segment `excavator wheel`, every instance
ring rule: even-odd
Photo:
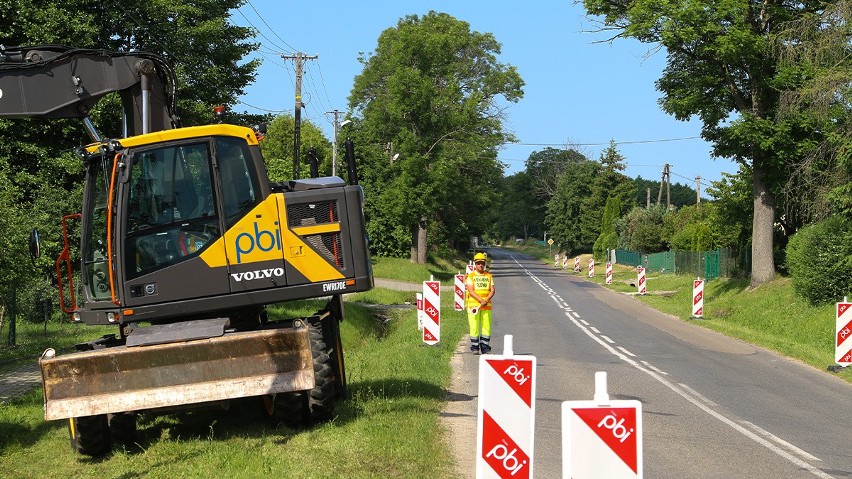
[[[304,426],[306,424],[308,415],[307,402],[307,394],[304,390],[297,392],[281,393],[273,395],[263,396],[263,403],[265,412],[271,423],[275,426],[282,424],[288,427],[297,428]]]
[[[94,416],[88,416],[69,419],[69,430],[72,447],[80,454],[96,457],[101,456],[109,452],[111,447],[110,432],[107,415],[98,415]]]
[[[340,323],[343,317],[342,306],[342,300],[337,300],[340,301],[336,306],[331,308],[331,315],[321,321],[323,340],[328,347],[329,354],[334,375],[335,397],[338,401],[346,397],[346,382],[344,358],[340,330]]]
[[[112,440],[114,443],[119,444],[127,448],[133,447],[136,443],[136,414],[132,412],[122,412],[108,415],[108,422]]]
[[[335,361],[331,358],[336,358],[336,352],[335,344],[327,344],[324,337],[323,323],[327,321],[338,321],[334,316],[330,315],[323,320],[313,319],[309,321],[311,350],[312,354],[315,384],[314,388],[308,391],[308,407],[311,419],[315,421],[327,421],[333,417],[333,410],[338,394],[338,380],[335,373]]]

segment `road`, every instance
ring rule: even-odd
[[[534,474],[538,478],[561,477],[561,402],[568,400],[592,400],[595,371],[607,372],[610,399],[639,399],[643,406],[644,473],[646,478],[772,478],[852,478],[852,386],[834,377],[771,352],[659,313],[627,295],[616,293],[517,253],[492,249],[491,256],[496,288],[493,334],[494,353],[502,353],[504,335],[513,335],[514,353],[535,355],[538,362]],[[452,421],[456,441],[475,449],[475,416],[478,357],[458,350],[448,416]],[[457,457],[471,465],[471,455]],[[462,477],[473,477],[473,471],[461,471]]]

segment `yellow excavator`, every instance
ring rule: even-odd
[[[49,348],[41,357],[46,420],[68,419],[72,445],[82,454],[95,456],[107,453],[113,442],[133,442],[136,414],[210,405],[238,398],[258,396],[267,414],[289,425],[330,418],[346,384],[339,324],[343,319],[342,294],[372,289],[373,280],[363,213],[363,191],[357,184],[353,146],[347,142],[348,183],[339,177],[317,177],[270,184],[258,144],[260,133],[252,128],[223,124],[178,128],[175,110],[176,79],[172,68],[158,56],[139,52],[125,53],[50,45],[4,48],[0,57],[0,118],[81,118],[94,142],[78,150],[86,171],[82,211],[63,217],[64,248],[56,262],[61,308],[75,321],[93,325],[116,325],[118,332],[77,346],[77,351],[61,355]],[[121,96],[125,119],[124,139],[103,139],[87,115],[93,106],[110,92]],[[329,298],[325,307],[310,317],[271,321],[265,312],[266,305],[308,298]],[[37,230],[31,233],[30,248],[35,255],[39,250]]]

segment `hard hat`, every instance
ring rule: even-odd
[[[476,253],[474,257],[474,262],[481,261],[486,261],[487,257],[485,253]]]

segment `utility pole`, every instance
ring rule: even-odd
[[[298,51],[295,55],[281,55],[282,59],[295,61],[296,69],[295,103],[294,140],[294,154],[293,158],[294,164],[294,179],[299,179],[300,151],[300,128],[302,100],[301,90],[302,76],[302,64],[303,60],[314,60],[318,58],[318,55],[308,56]]]
[[[663,186],[666,185],[667,199],[666,207],[668,208],[670,205],[670,179],[669,164],[665,164],[662,174],[660,186],[658,192],[657,205],[660,205],[662,197]]]
[[[647,188],[646,189],[646,209],[650,209],[651,203],[651,188],[649,187]]]
[[[696,179],[697,191],[697,206],[701,207],[700,206],[700,202],[701,186],[701,181],[700,183],[701,178],[700,176],[696,176],[695,181]]]
[[[332,176],[336,176],[336,168],[338,153],[338,132],[339,124],[338,120],[339,116],[339,111],[335,109],[331,112],[325,112],[328,113],[332,113],[334,116],[333,124],[334,130],[333,129],[334,134],[333,143],[332,174]]]

